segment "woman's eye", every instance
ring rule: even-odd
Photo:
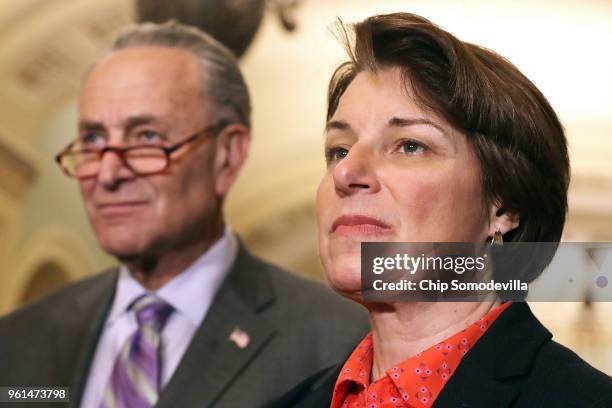
[[[400,150],[402,153],[411,154],[417,154],[425,151],[426,149],[423,145],[417,142],[408,140],[407,141],[403,141],[400,146]]]
[[[346,157],[348,153],[348,149],[347,149],[340,147],[334,147],[326,150],[326,160],[328,163],[341,160],[345,157]]]

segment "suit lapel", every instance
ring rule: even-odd
[[[295,405],[295,408],[322,407],[329,407],[331,403],[331,400],[337,379],[340,373],[344,363],[331,367],[326,371],[322,371],[322,377],[312,383],[312,395],[308,400],[295,404],[276,405],[279,408],[284,408]],[[300,393],[304,393],[304,391],[300,391]]]
[[[433,407],[454,407],[477,408],[493,407],[504,408],[509,407],[519,394],[520,378],[528,374],[535,356],[542,345],[552,337],[549,331],[534,317],[526,303],[518,302],[510,306],[493,324],[465,357],[436,400]]]
[[[432,407],[439,408],[453,407],[472,408],[488,408],[492,407],[501,408],[505,408],[510,406],[518,394],[518,385],[515,383],[505,383],[491,378],[481,371],[477,370],[459,368],[443,389],[441,393],[435,401]]]
[[[75,330],[79,332],[81,340],[74,351],[69,349],[68,353],[78,353],[78,357],[71,383],[70,407],[79,407],[90,367],[104,322],[114,297],[118,273],[116,269],[104,273],[97,282],[78,294],[75,299],[75,321],[80,324],[73,330],[63,330],[60,335],[74,336]],[[63,342],[60,338],[60,343],[69,344]]]
[[[464,358],[433,404],[435,408],[491,408],[509,408],[519,395],[520,379],[528,374],[536,354],[543,344],[550,340],[551,334],[532,314],[527,304],[517,302],[504,311]],[[334,368],[317,374],[317,379],[310,378],[270,405],[266,408],[286,407],[305,408],[330,406],[334,386],[344,362]]]
[[[275,328],[258,313],[274,301],[274,293],[270,279],[241,243],[236,260],[226,280],[218,292],[208,313],[193,339],[171,380],[162,393],[156,407],[195,406],[206,406],[211,404],[260,350],[275,333]],[[57,347],[61,354],[77,352],[78,356],[71,382],[70,407],[78,407],[80,403],[102,327],[112,303],[119,270],[112,270],[103,274],[98,282],[86,288],[75,297],[75,314],[69,328],[59,331]],[[236,327],[249,335],[249,343],[245,348],[241,348],[228,338]],[[74,349],[66,350],[65,344],[75,345],[75,336],[78,340]]]
[[[257,267],[257,263],[241,244],[238,256],[226,280],[219,290],[204,320],[194,336],[173,377],[160,395],[156,408],[168,408],[178,406],[210,406],[232,382],[236,377],[265,346],[275,333],[275,328],[258,313],[274,300],[274,293],[268,276]],[[229,338],[234,329],[239,329],[250,337],[247,346],[242,348]]]
[[[330,407],[330,397],[333,393],[335,383],[341,371],[342,365],[338,364],[323,369],[304,380],[288,392],[274,400],[266,404],[263,408],[285,408],[289,407],[296,408],[319,407]]]

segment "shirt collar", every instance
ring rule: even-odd
[[[490,311],[476,322],[441,342],[413,356],[401,363],[393,366],[386,371],[386,375],[372,384],[384,379],[390,380],[400,397],[406,402],[417,398],[423,406],[430,406],[437,397],[448,380],[455,371],[462,359],[495,320],[512,302],[505,302],[498,307]],[[373,346],[372,335],[370,332],[353,352],[342,368],[334,388],[332,408],[340,407],[349,393],[362,393],[370,387],[370,380],[373,361]]]
[[[189,267],[179,274],[157,291],[149,291],[140,284],[131,274],[126,266],[121,265],[113,304],[106,321],[107,326],[112,324],[127,312],[134,300],[147,293],[154,293],[173,307],[175,312],[183,316],[196,326],[200,324],[208,310],[215,294],[232,265],[238,252],[238,243],[237,239],[229,227],[226,227],[223,236],[218,240],[203,254],[192,263]]]

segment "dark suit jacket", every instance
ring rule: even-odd
[[[526,303],[515,303],[500,315],[464,358],[434,403],[434,408],[559,408],[563,407],[582,408],[612,408],[612,379],[586,363],[570,350],[551,340],[552,335],[534,316]],[[330,406],[334,385],[344,363],[323,370],[306,380],[284,396],[267,407],[271,408],[321,408]]]
[[[253,257],[241,246],[236,261],[217,294],[206,316],[173,376],[162,392],[156,407],[256,407],[287,391],[301,380],[342,359],[368,330],[366,311],[342,299],[322,285],[290,274]],[[0,320],[0,386],[71,386],[71,406],[77,406],[81,398],[102,325],[112,303],[118,272],[113,270],[76,283]],[[242,350],[227,338],[236,326],[248,333],[250,338],[249,346]],[[45,404],[37,403],[29,406],[41,408]]]

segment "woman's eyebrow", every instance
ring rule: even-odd
[[[454,145],[454,141],[443,127],[431,120],[423,117],[393,117],[387,122],[387,127],[402,128],[419,125],[426,125],[434,128],[445,138]],[[331,130],[337,130],[351,133],[355,133],[355,132],[348,122],[344,120],[339,119],[337,120],[331,120],[326,123],[325,132],[329,132]]]
[[[393,117],[388,121],[388,126],[393,127],[405,127],[417,125],[429,125],[437,129],[444,134],[446,133],[441,126],[434,122],[428,119],[422,117],[410,118],[397,117]]]
[[[397,117],[393,117],[388,121],[388,126],[395,127],[406,127],[416,125],[429,125],[439,130],[440,132],[445,133],[443,128],[435,122],[425,118],[420,117],[412,118]],[[326,123],[325,131],[328,131],[332,129],[343,130],[352,130],[351,126],[346,121],[342,120],[332,120]]]
[[[352,131],[352,129],[350,125],[346,121],[342,120],[331,120],[326,123],[325,130],[327,132],[333,129],[347,131]]]
[[[455,147],[455,141],[448,132],[448,130],[445,130],[442,126],[435,122],[429,119],[422,117],[413,117],[409,118],[401,117],[392,117],[388,123],[388,127],[396,127],[401,128],[418,125],[425,125],[430,126],[436,129],[440,134],[442,136]]]

